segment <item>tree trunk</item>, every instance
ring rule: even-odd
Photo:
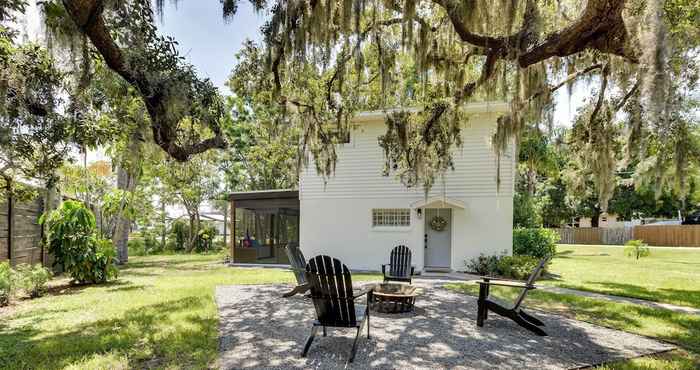
[[[115,229],[112,240],[117,250],[117,258],[119,264],[125,264],[128,260],[128,240],[131,220],[125,217],[124,213],[126,206],[126,201],[124,200],[118,215]],[[134,190],[136,181],[135,177],[130,174],[128,170],[123,166],[119,166],[117,172],[117,188],[126,192],[130,192]],[[128,196],[126,193],[124,196]]]
[[[601,212],[599,208],[597,207],[596,206],[593,210],[593,214],[591,218],[591,226],[594,227],[599,227],[599,223]]]
[[[161,201],[161,219],[162,223],[161,242],[161,248],[165,250],[166,240],[166,234],[167,230],[166,223],[166,212],[165,203],[162,198]]]
[[[116,224],[112,238],[113,243],[117,250],[117,259],[119,264],[124,264],[128,262],[128,239],[131,226],[131,221],[124,215],[127,205],[126,196],[130,196],[136,187],[138,181],[136,165],[140,156],[141,142],[141,134],[139,129],[134,129],[130,135],[127,147],[127,151],[118,167],[117,174],[117,188],[125,192],[124,197],[121,202],[118,213],[115,217],[117,218]]]
[[[46,191],[44,199],[44,206],[43,212],[47,214],[56,209],[59,205],[61,201],[61,196],[56,185],[56,181],[49,181],[46,185]],[[44,235],[42,235],[43,242],[42,243],[42,250],[41,254],[42,264],[45,266],[50,266],[52,262],[46,250],[46,246],[45,239],[43,239]],[[45,232],[43,225],[42,227],[42,231]]]

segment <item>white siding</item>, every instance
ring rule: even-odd
[[[382,176],[384,157],[376,139],[386,130],[381,117],[372,116],[372,119],[358,123],[349,143],[341,147],[335,174],[325,185],[312,166],[300,175],[300,246],[307,258],[320,254],[326,254],[338,258],[353,269],[380,270],[382,262],[387,264],[390,250],[398,244],[407,245],[413,252],[413,263],[420,272],[424,266],[424,248],[425,218],[412,208],[410,227],[372,228],[372,208],[411,208],[412,203],[426,199],[422,188],[408,189],[394,176]],[[446,197],[463,204],[465,208],[453,208],[451,266],[455,270],[464,270],[464,262],[481,254],[510,253],[512,246],[513,153],[502,158],[500,190],[496,185],[496,169],[495,156],[489,141],[495,129],[497,114],[486,113],[472,116],[463,126],[464,148],[454,150],[455,171],[449,171],[444,184],[439,180],[428,197]]]
[[[300,180],[300,195],[301,199],[334,198],[385,198],[390,197],[423,199],[424,193],[422,187],[407,189],[394,175],[382,176],[384,157],[377,138],[386,131],[383,120],[359,124],[352,134],[350,143],[340,146],[338,150],[338,161],[335,173],[325,186],[322,178],[316,174],[315,168],[311,166],[302,172]],[[502,157],[500,174],[501,182],[500,188],[497,187],[496,157],[491,147],[490,140],[495,128],[496,116],[484,114],[470,118],[462,127],[463,147],[454,149],[455,170],[447,172],[444,183],[438,179],[429,196],[466,197],[511,197],[513,175],[512,156],[510,152]]]

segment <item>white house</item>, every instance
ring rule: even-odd
[[[311,166],[301,174],[299,186],[299,244],[306,257],[325,254],[338,258],[352,269],[365,270],[379,270],[382,263],[387,263],[390,251],[395,245],[404,244],[412,250],[414,264],[418,270],[463,270],[467,260],[485,254],[511,253],[512,247],[512,232],[514,157],[512,151],[502,156],[500,173],[501,185],[497,186],[496,157],[490,141],[495,130],[497,117],[510,109],[506,102],[473,103],[465,108],[470,118],[462,124],[463,147],[454,149],[454,170],[446,174],[444,183],[438,180],[426,199],[423,188],[408,189],[394,176],[382,176],[384,156],[376,138],[385,132],[385,112],[366,112],[356,115],[349,141],[338,149],[338,160],[335,173],[326,184]],[[439,219],[446,221],[444,229],[439,230]]]

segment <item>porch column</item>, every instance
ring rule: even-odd
[[[230,200],[230,208],[231,216],[230,214],[231,222],[231,235],[230,239],[231,251],[231,262],[233,263],[235,260],[235,248],[236,240],[235,236],[236,230],[236,217],[235,211],[236,209],[234,200]]]

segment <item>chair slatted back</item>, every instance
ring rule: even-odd
[[[317,315],[318,321],[324,326],[349,327],[357,327],[357,322],[355,312],[351,275],[348,268],[337,259],[324,255],[320,255],[311,259],[306,266],[306,278],[310,286],[311,296]]]
[[[526,287],[532,287],[546,265],[549,259],[550,258],[546,257],[541,259],[536,268],[534,269],[526,282]],[[518,297],[515,303],[514,308],[518,308],[524,299],[529,289],[524,288]]]
[[[391,276],[404,277],[409,277],[411,272],[411,250],[404,245],[399,245],[392,249],[390,256],[390,268],[389,272]]]
[[[285,247],[285,251],[287,255],[290,262],[290,266],[295,276],[298,285],[302,285],[306,283],[306,277],[305,273],[306,269],[306,261],[304,256],[302,252],[299,247],[298,243],[288,243]]]

